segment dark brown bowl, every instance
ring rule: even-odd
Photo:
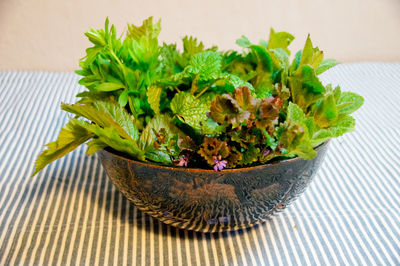
[[[182,168],[162,166],[136,161],[122,157],[107,149],[99,151],[102,164],[113,183],[123,195],[131,201],[141,210],[167,224],[183,229],[205,232],[215,232],[236,230],[249,227],[264,221],[273,214],[276,210],[284,207],[302,193],[309,184],[320,166],[327,149],[327,142],[316,148],[318,154],[313,160],[304,160],[300,158],[295,158],[252,167],[235,169],[225,169],[219,173],[212,170]]]

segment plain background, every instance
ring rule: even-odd
[[[143,19],[151,16],[162,19],[162,30],[159,41],[179,42],[181,37],[187,34],[196,36],[208,45],[218,44],[223,49],[236,48],[235,40],[244,33],[252,42],[258,42],[262,38],[267,38],[271,26],[277,31],[288,31],[297,37],[290,48],[296,50],[301,48],[309,32],[314,44],[319,46],[329,58],[335,58],[342,62],[367,61],[400,61],[400,0],[269,0],[265,1],[257,0],[240,1],[236,0],[204,0],[200,1],[180,0],[161,1],[93,0],[80,1],[76,0],[59,1],[53,0],[0,0],[0,70],[44,70],[67,71],[77,69],[79,60],[85,53],[85,49],[90,45],[83,33],[92,27],[99,28],[103,27],[105,18],[109,16],[111,23],[115,24],[120,34],[126,29],[126,23],[140,24]]]

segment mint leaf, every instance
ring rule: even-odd
[[[354,130],[355,126],[355,120],[353,117],[349,116],[344,116],[346,117],[341,118],[337,123],[325,129],[321,129],[314,133],[312,140],[312,143],[314,147],[322,143],[331,138],[335,138],[341,136],[346,133],[351,132]]]
[[[338,63],[338,61],[334,59],[324,59],[321,63],[315,70],[316,74],[319,75],[329,69],[337,65]]]
[[[338,122],[330,127],[329,130],[331,133],[333,138],[334,136],[335,138],[341,136],[345,133],[347,133],[353,131],[355,127],[355,119],[351,116],[346,116],[342,118],[341,118]]]
[[[191,74],[198,74],[201,80],[217,79],[221,71],[221,65],[222,57],[220,53],[211,51],[206,51],[194,55],[191,59],[188,66],[187,71]]]
[[[208,118],[206,115],[209,109],[209,104],[201,101],[191,94],[187,92],[178,92],[171,101],[170,107],[173,112],[183,122],[196,129],[200,129],[201,125],[200,123]]]
[[[337,107],[340,115],[350,114],[352,113],[361,107],[364,102],[364,98],[361,96],[355,93],[351,92],[342,92],[339,99]]]
[[[289,102],[288,109],[288,119],[292,121],[297,124],[301,123],[304,121],[305,117],[305,115],[302,109],[297,105],[291,102]]]

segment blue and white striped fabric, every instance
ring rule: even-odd
[[[117,192],[107,177],[96,156],[87,157],[83,147],[50,165],[35,178],[29,177],[33,171],[34,161],[44,144],[56,138],[59,130],[66,122],[69,117],[59,109],[60,101],[75,102],[74,95],[82,89],[77,83],[78,77],[71,73],[19,72],[0,72],[0,265],[74,265],[78,264],[159,265],[400,265],[400,64],[365,63],[339,65],[321,76],[325,83],[341,84],[342,90],[355,91],[365,97],[365,105],[356,113],[357,123],[356,131],[331,142],[325,162],[311,185],[300,198],[270,221],[253,229],[230,233],[204,234],[182,231],[162,224],[139,211]]]

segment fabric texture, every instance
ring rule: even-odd
[[[77,84],[79,77],[72,73],[22,72],[0,72],[0,265],[74,265],[78,264],[135,265],[388,265],[400,265],[400,64],[365,63],[340,65],[321,75],[323,82],[341,86],[342,91],[354,91],[365,97],[365,105],[355,113],[357,123],[355,132],[331,141],[325,161],[308,189],[292,204],[265,223],[254,228],[230,233],[204,234],[180,230],[162,224],[139,211],[116,190],[106,175],[96,155],[88,157],[83,146],[47,167],[34,178],[30,178],[34,168],[34,161],[45,143],[55,140],[60,128],[68,121],[68,115],[60,110],[60,102],[74,102],[76,93],[84,89]]]

